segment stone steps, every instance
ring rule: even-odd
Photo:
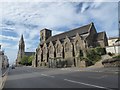
[[[111,56],[107,55],[103,55],[101,60],[95,63],[97,64],[94,65],[89,67],[89,68],[100,67],[105,67],[102,65],[102,61],[108,59],[113,58]]]

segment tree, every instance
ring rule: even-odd
[[[30,55],[32,56],[29,56],[28,61],[28,65],[32,65],[32,62],[34,58],[34,55]]]
[[[29,57],[25,55],[24,56],[21,61],[22,66],[23,65],[27,65],[28,63],[28,59]]]

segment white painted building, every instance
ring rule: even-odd
[[[107,46],[106,49],[107,53],[112,52],[110,53],[120,54],[120,46],[116,46],[118,45],[114,46]]]
[[[112,53],[116,54],[120,54],[120,38],[118,37],[112,37],[108,39],[108,46],[106,46],[106,50],[108,54],[109,52]]]
[[[8,59],[8,57],[3,53],[5,52],[0,49],[0,69],[4,69],[7,68],[8,64],[9,64]],[[1,46],[0,45],[0,47],[1,47]]]

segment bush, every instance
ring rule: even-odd
[[[87,56],[87,61],[92,63],[93,64],[94,64],[101,59],[101,53],[96,50],[96,48],[94,48],[89,50],[88,49]]]
[[[106,53],[106,52],[105,48],[97,47],[96,46],[95,51],[96,53],[100,55],[105,55]]]

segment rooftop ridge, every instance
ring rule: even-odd
[[[76,30],[80,28],[86,27],[87,26],[92,24],[90,23],[91,24],[87,24],[83,26],[71,29],[69,31],[63,32],[59,34],[54,35],[54,36],[66,33],[72,31]],[[51,37],[53,37],[52,35]]]
[[[58,38],[61,39],[65,38],[66,36],[70,37],[76,34],[77,33],[81,34],[89,32],[90,31],[88,31],[90,26],[93,25],[93,21],[92,23],[87,24],[83,26],[73,29],[70,30],[59,34],[57,34],[48,38],[44,43],[49,43],[50,41],[54,41],[58,39]]]

